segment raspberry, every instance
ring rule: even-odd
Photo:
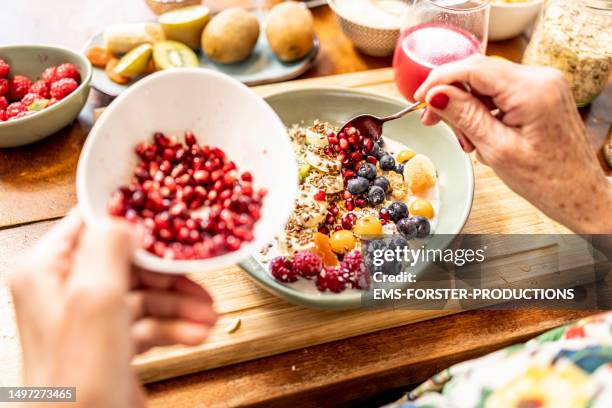
[[[34,113],[34,112],[26,110],[20,112],[19,113],[9,119],[18,119],[29,115]]]
[[[8,63],[7,63],[2,59],[0,59],[0,78],[7,78],[10,70],[10,67]]]
[[[60,65],[56,68],[56,72],[57,80],[65,78],[70,78],[74,79],[77,83],[80,82],[80,75],[78,70],[74,64],[69,63],[65,63]]]
[[[307,251],[300,251],[295,254],[293,260],[293,269],[300,275],[305,278],[310,279],[316,277],[321,271],[323,264],[321,257],[311,252]]]
[[[9,89],[9,83],[8,79],[6,79],[2,78],[1,80],[0,78],[0,96],[8,95]]]
[[[0,122],[5,121],[7,119],[6,114],[7,113],[3,110],[0,110]]]
[[[71,78],[65,78],[57,81],[52,84],[50,88],[50,95],[54,98],[58,99],[58,100],[62,99],[74,91],[78,86],[77,82]]]
[[[328,266],[317,276],[316,285],[321,292],[328,290],[335,293],[340,293],[348,287],[350,287],[349,277],[349,273],[341,267],[333,266]]]
[[[6,109],[8,105],[8,101],[7,101],[6,97],[2,96],[0,96],[0,110],[4,110]]]
[[[50,98],[49,87],[47,84],[44,80],[39,80],[35,82],[34,82],[32,86],[30,88],[28,92],[37,94],[44,98]]]
[[[362,289],[367,289],[370,285],[370,276],[367,272],[363,262],[361,252],[354,250],[345,255],[341,263],[341,267],[349,273],[351,284],[353,288]]]
[[[47,106],[48,107],[49,107],[55,104],[58,100],[54,98],[51,98],[48,103]]]
[[[297,273],[293,268],[292,262],[285,258],[280,256],[273,259],[270,264],[269,268],[271,273],[276,280],[287,283],[298,281],[298,277]]]
[[[35,93],[27,93],[21,100],[20,102],[26,107],[32,104],[36,100],[41,98],[41,96]]]
[[[18,101],[22,99],[28,92],[29,88],[31,87],[32,83],[30,79],[22,75],[16,75],[9,81],[10,93],[10,97],[12,101]]]
[[[6,110],[6,117],[7,119],[11,118],[15,116],[21,112],[25,111],[25,106],[20,102],[14,102],[9,105],[8,106]]]
[[[50,86],[59,79],[57,76],[56,67],[47,67],[49,68],[45,69],[41,75],[41,79],[49,86]]]

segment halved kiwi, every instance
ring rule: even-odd
[[[199,59],[193,50],[186,45],[180,42],[168,40],[156,42],[153,47],[153,58],[157,68],[160,69],[178,68],[189,67],[199,67]]]

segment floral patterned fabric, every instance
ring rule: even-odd
[[[494,407],[541,408],[585,407],[592,408],[612,408],[612,312],[588,317],[572,324],[551,330],[523,344],[514,345],[482,357],[455,365],[436,375],[412,391],[402,399],[386,407],[401,408],[461,408],[466,407],[489,408]]]

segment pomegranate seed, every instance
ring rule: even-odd
[[[355,200],[355,205],[360,208],[364,208],[367,204],[367,202],[366,200],[362,198],[359,198]]]
[[[176,216],[185,214],[187,210],[185,203],[179,202],[178,202],[171,207],[169,211],[170,214]]]
[[[347,150],[349,146],[349,141],[348,143],[347,139],[340,139],[339,142],[339,144],[342,150]]]
[[[365,139],[363,143],[363,147],[366,152],[370,152],[371,151],[373,147],[373,143],[372,139],[368,138],[366,139]]]
[[[332,224],[335,222],[335,218],[332,214],[328,214],[326,217],[325,221],[326,223],[331,225]]]
[[[328,227],[324,226],[323,226],[319,228],[318,231],[319,232],[323,234],[329,234],[330,231]]]
[[[344,161],[346,158],[346,154],[345,152],[341,152],[337,155],[337,159],[341,162],[345,162]]]
[[[348,198],[350,199],[345,200],[345,206],[348,211],[350,211],[354,210],[355,206],[355,203],[353,199],[352,198]]]
[[[370,156],[367,156],[365,160],[369,163],[376,165],[378,161],[377,160],[374,156],[368,155]]]
[[[211,180],[214,182],[222,178],[224,174],[223,170],[216,170],[211,173]]]
[[[382,220],[389,221],[391,218],[391,216],[387,208],[381,208],[379,212],[379,218]]]
[[[231,186],[236,181],[236,177],[235,174],[231,173],[228,173],[223,176],[223,182],[224,182],[226,186]]]
[[[193,178],[196,182],[200,183],[204,183],[208,181],[210,178],[210,174],[208,171],[204,170],[198,170],[193,173]]]
[[[185,143],[187,146],[191,146],[196,145],[197,141],[195,135],[190,131],[186,131],[184,135],[185,141]]]
[[[347,214],[342,218],[341,223],[342,227],[347,230],[351,230],[353,226],[354,220],[348,215],[351,213]]]
[[[352,170],[348,170],[348,169],[342,171],[343,178],[347,180],[354,178],[356,176],[356,172]]]
[[[350,136],[347,138],[347,142],[351,145],[355,146],[357,144],[358,140],[358,138],[354,136]]]
[[[232,170],[236,169],[236,166],[234,162],[232,161],[225,163],[222,168],[223,171],[228,172]]]
[[[241,176],[241,180],[249,182],[251,182],[253,181],[253,177],[251,173],[249,172],[243,172]]]
[[[176,154],[174,150],[170,148],[165,148],[167,149],[164,149],[162,154],[162,158],[166,160],[171,160],[175,159],[175,156]]]
[[[339,231],[343,229],[344,228],[340,225],[339,225],[335,227],[334,230],[335,231]]]
[[[350,136],[350,135],[354,135],[357,134],[357,129],[354,127],[351,126],[346,128],[346,134]]]
[[[327,196],[325,191],[321,190],[320,190],[316,193],[315,193],[313,198],[318,201],[325,201]]]
[[[330,145],[334,145],[338,143],[338,139],[334,136],[328,136],[328,142]]]
[[[351,160],[353,163],[360,162],[362,159],[361,153],[359,152],[353,152],[350,156]]]
[[[334,207],[329,210],[330,212],[333,216],[337,216],[339,213],[339,208],[335,207]]]
[[[170,144],[170,140],[162,133],[161,132],[158,132],[154,133],[153,137],[155,144],[161,147],[164,147]]]
[[[226,240],[226,248],[230,251],[234,251],[239,249],[242,243],[242,241],[236,237],[232,236],[228,236]]]

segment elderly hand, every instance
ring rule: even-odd
[[[9,279],[13,295],[23,354],[24,380],[26,386],[75,386],[78,406],[89,407],[119,407],[144,405],[143,394],[130,364],[133,355],[151,347],[178,343],[192,345],[202,342],[207,336],[217,317],[212,307],[212,299],[204,289],[184,276],[161,275],[131,268],[130,263],[137,239],[132,235],[133,227],[121,221],[110,220],[85,230],[78,210],[74,210],[43,237],[26,258],[26,264],[11,275]]]
[[[561,73],[553,69],[523,66],[506,61],[477,55],[460,61],[441,66],[433,71],[415,94],[415,99],[427,101],[429,106],[420,119],[425,125],[433,125],[441,119],[452,127],[465,152],[476,150],[480,161],[490,166],[508,186],[531,202],[550,217],[579,233],[612,233],[612,190],[597,160],[567,84]],[[455,84],[468,84],[473,93],[466,92]],[[492,116],[492,109],[500,109],[500,115]]]

